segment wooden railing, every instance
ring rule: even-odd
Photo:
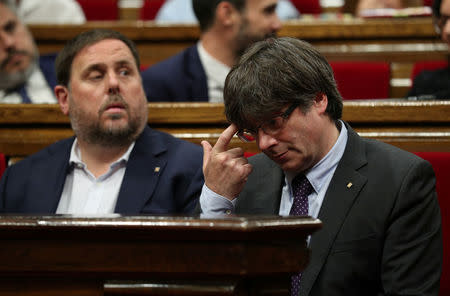
[[[321,221],[307,217],[233,217],[212,219],[193,217],[122,216],[91,218],[79,218],[68,216],[10,216],[0,216],[0,295],[46,296],[159,295],[287,295],[290,281],[290,275],[304,269],[308,263],[309,253],[306,244],[306,238],[321,227]]]
[[[356,18],[331,20],[311,19],[303,19],[286,22],[279,33],[280,36],[289,36],[303,39],[312,43],[331,61],[379,61],[388,62],[391,67],[391,84],[390,97],[404,97],[409,87],[411,71],[414,62],[430,60],[447,60],[448,47],[440,40],[433,27],[431,17],[421,17],[419,18],[361,19]],[[86,30],[94,28],[110,28],[122,32],[136,43],[143,65],[148,66],[174,55],[197,41],[199,37],[199,28],[195,25],[157,25],[153,22],[133,21],[119,21],[115,22],[89,22],[83,25],[62,25],[58,26],[36,25],[30,27],[41,53],[57,52],[61,49],[67,40]]]
[[[369,100],[365,101],[344,101],[343,118],[362,136],[380,140],[410,151],[450,151],[450,101],[418,101],[396,100]],[[12,157],[23,157],[33,153],[59,140],[73,135],[68,118],[61,113],[57,105],[12,105],[2,104],[0,108],[0,152]],[[149,125],[153,128],[170,133],[177,137],[199,144],[203,140],[207,140],[214,144],[220,134],[228,124],[224,115],[223,104],[205,103],[150,103],[148,107],[149,117]],[[254,143],[248,144],[243,143],[235,137],[231,143],[231,147],[242,146],[249,152],[254,153],[259,151]]]

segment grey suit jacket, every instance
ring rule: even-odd
[[[342,296],[355,295],[438,295],[442,261],[442,241],[440,211],[435,190],[435,178],[431,165],[417,156],[381,142],[361,138],[348,125],[348,142],[343,156],[330,183],[318,216],[324,227],[312,236],[310,242],[311,254],[310,263],[302,274],[300,295]],[[280,168],[264,154],[259,154],[249,159],[254,169],[237,201],[236,214],[278,214],[284,175]]]

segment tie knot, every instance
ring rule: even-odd
[[[311,184],[304,174],[298,174],[292,181],[292,186],[293,196],[305,195],[307,196],[312,193],[313,188]]]

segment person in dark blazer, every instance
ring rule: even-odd
[[[261,40],[273,35],[281,28],[281,23],[276,13],[277,0],[230,0],[222,1],[200,0],[193,0],[192,5],[200,26],[201,33],[199,42],[174,56],[150,67],[142,72],[143,82],[148,101],[200,101],[223,102],[223,86],[225,78],[230,68],[248,46],[255,41]]]
[[[57,101],[53,93],[53,89],[56,85],[56,77],[54,69],[54,65],[56,54],[43,55],[39,57],[38,51],[33,38],[27,27],[22,22],[17,15],[17,11],[13,1],[5,0],[0,0],[0,103],[56,103]]]
[[[430,163],[408,152],[378,141],[362,138],[341,118],[343,105],[331,68],[325,58],[308,43],[292,38],[281,38],[258,42],[248,50],[227,77],[224,94],[226,116],[232,124],[222,133],[214,147],[203,140],[205,184],[199,202],[204,215],[251,214],[309,215],[322,221],[324,227],[309,238],[311,253],[309,264],[301,274],[292,278],[291,295],[313,296],[384,295],[438,295],[443,253],[440,211],[435,189],[435,176]],[[263,153],[246,159],[241,148],[227,149],[227,145],[235,133],[245,141],[255,141]],[[297,192],[297,180],[301,180],[303,188]]]
[[[450,68],[448,65],[447,67],[433,70],[425,70],[420,72],[414,79],[412,86],[407,95],[407,97],[437,99],[450,99]],[[442,40],[450,46],[450,23],[448,20],[450,16],[450,0],[434,0],[432,5],[433,17],[433,21],[435,26],[436,32],[440,35]]]
[[[134,43],[116,31],[96,29],[82,33],[69,42],[60,53],[56,61],[58,84],[55,89],[62,112],[69,115],[75,136],[56,143],[8,168],[1,179],[0,190],[0,213],[69,214],[106,214],[110,213],[129,214],[160,214],[189,213],[196,207],[203,183],[202,166],[202,150],[200,146],[177,139],[168,134],[153,130],[147,126],[148,109],[139,69],[139,58]]]

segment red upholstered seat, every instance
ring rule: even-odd
[[[297,9],[301,14],[320,14],[322,11],[321,5],[319,0],[291,0],[292,3]]]
[[[330,64],[333,69],[338,88],[342,96],[345,100],[360,99],[373,99],[388,98],[390,95],[390,67],[388,63],[380,62],[330,62]]]
[[[448,62],[446,61],[440,60],[438,61],[423,61],[414,63],[413,68],[411,74],[411,81],[414,81],[414,78],[421,72],[425,70],[434,70],[447,67],[448,66]]]
[[[143,6],[142,7],[140,11],[140,19],[143,20],[154,20],[159,10],[162,6],[164,4],[165,0],[144,0]]]
[[[2,175],[4,172],[6,168],[6,159],[4,154],[0,153],[0,177],[1,179]]]
[[[84,12],[87,21],[110,20],[119,20],[119,15],[118,0],[77,0]]]
[[[439,295],[450,295],[450,184],[446,182],[450,181],[450,152],[416,152],[415,154],[430,162],[432,164],[436,177],[436,189],[439,201],[441,212],[442,222],[443,244],[444,248],[442,277],[440,283],[440,291]]]

